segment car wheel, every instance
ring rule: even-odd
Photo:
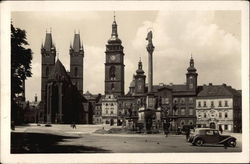
[[[195,143],[195,145],[200,146],[202,146],[204,143],[202,139],[197,139]]]
[[[236,145],[236,141],[234,140],[230,140],[229,139],[228,144],[230,147],[235,147]]]

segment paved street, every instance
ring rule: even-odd
[[[153,153],[176,152],[240,152],[242,147],[241,138],[241,134],[230,134],[237,138],[237,145],[234,149],[230,147],[226,149],[221,145],[206,145],[201,147],[193,146],[189,143],[185,141],[185,135],[170,135],[166,137],[162,134],[100,134],[94,133],[96,130],[104,128],[106,131],[112,127],[105,125],[77,125],[77,129],[73,129],[68,125],[54,125],[50,127],[32,125],[30,126],[24,126],[16,127],[16,130],[12,134],[12,153],[60,153],[130,153]]]

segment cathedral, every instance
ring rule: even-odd
[[[73,45],[70,45],[69,53],[70,59],[70,72],[67,72],[64,66],[58,58],[56,61],[56,48],[54,43],[52,39],[52,34],[47,32],[46,33],[45,42],[41,45],[42,65],[41,100],[41,104],[40,121],[48,124],[55,123],[88,123],[88,103],[86,99],[82,96],[83,86],[83,63],[84,53],[83,46],[80,40],[80,34],[74,34],[74,38]]]

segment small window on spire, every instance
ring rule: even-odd
[[[110,80],[115,80],[115,67],[113,66],[111,66],[110,71]]]

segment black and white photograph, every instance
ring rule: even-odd
[[[1,3],[1,35],[4,39],[1,43],[1,156],[3,163],[32,163],[39,161],[43,163],[115,163],[196,162],[245,162],[249,162],[249,4],[245,1],[203,2],[130,1],[73,2],[63,1],[13,2],[8,1]]]

